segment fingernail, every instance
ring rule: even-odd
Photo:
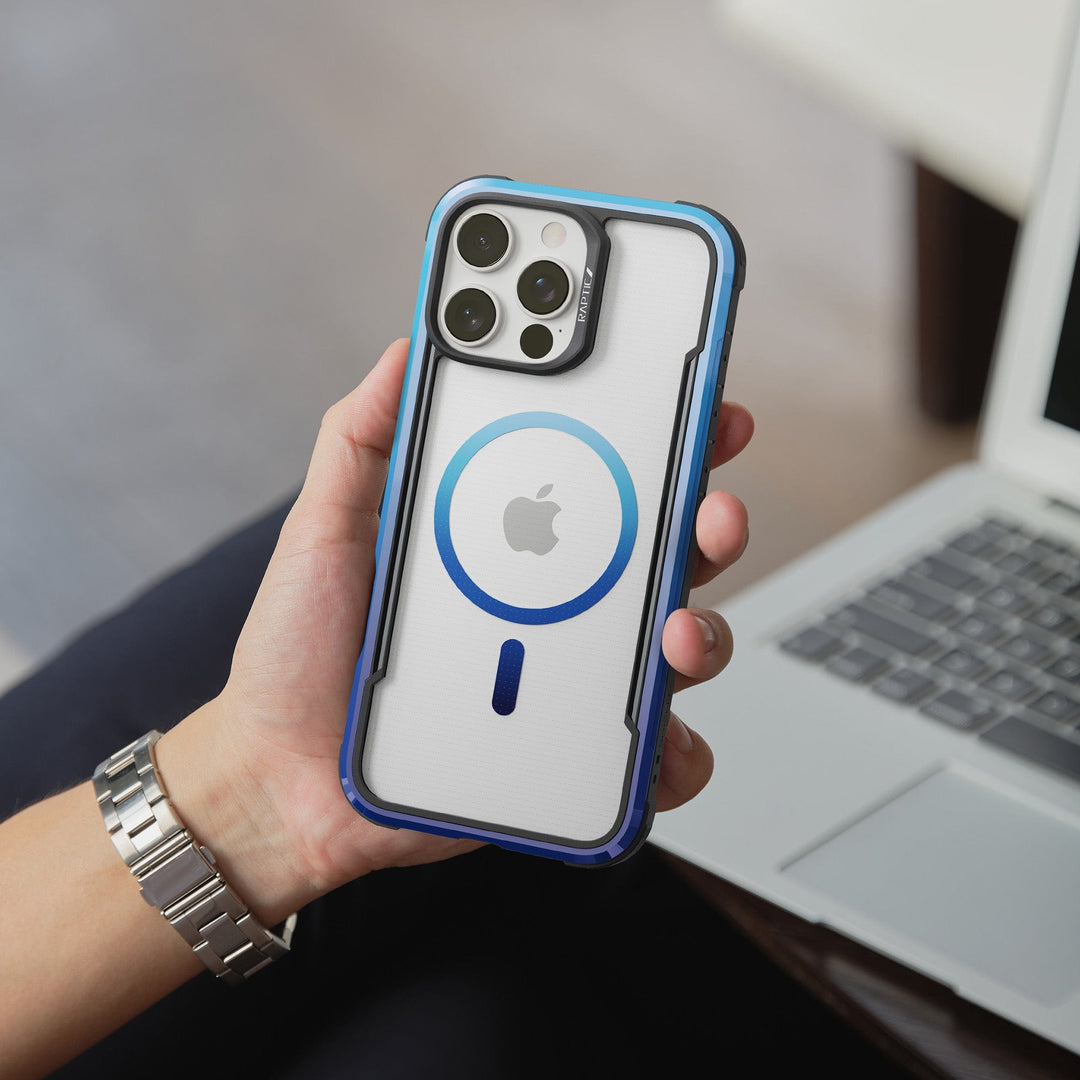
[[[676,750],[682,754],[687,754],[693,749],[693,738],[689,728],[675,715],[670,715],[667,737]]]
[[[711,621],[702,616],[695,614],[695,617],[701,628],[704,642],[704,650],[707,654],[717,645],[717,638],[715,629]]]

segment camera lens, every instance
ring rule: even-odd
[[[510,241],[508,229],[502,220],[493,214],[479,213],[467,219],[458,230],[456,242],[458,251],[463,260],[470,265],[484,269],[489,268],[500,261],[507,252]]]
[[[566,273],[557,263],[547,260],[543,260],[530,264],[520,275],[517,286],[517,294],[520,301],[527,310],[537,315],[549,315],[561,309],[569,294],[570,283]]]
[[[486,292],[475,288],[467,288],[458,292],[448,301],[444,313],[444,320],[447,329],[452,336],[463,342],[475,342],[487,336],[495,326],[497,314],[494,301]]]

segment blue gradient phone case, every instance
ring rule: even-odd
[[[375,584],[341,752],[342,787],[358,812],[383,825],[479,839],[576,864],[597,865],[627,855],[645,840],[651,822],[673,677],[660,649],[664,621],[687,598],[696,509],[704,493],[745,257],[731,224],[705,208],[516,183],[502,178],[475,178],[453,187],[438,204],[429,225],[409,359],[381,516]]]

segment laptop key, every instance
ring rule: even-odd
[[[865,682],[886,669],[887,661],[877,654],[861,647],[854,647],[828,660],[826,668],[835,674],[854,682]]]
[[[1029,708],[1040,715],[1059,722],[1068,723],[1080,717],[1080,703],[1064,694],[1053,691],[1049,691],[1038,698],[1030,704]]]
[[[821,661],[842,647],[843,642],[840,637],[820,627],[808,627],[781,641],[780,646],[784,651],[808,660]]]
[[[938,689],[938,684],[932,679],[912,669],[902,668],[890,672],[875,681],[872,688],[877,693],[899,703],[908,704],[919,700]]]
[[[1080,655],[1062,655],[1046,668],[1047,672],[1055,677],[1071,683],[1080,685]]]
[[[1001,645],[1000,650],[1015,660],[1028,664],[1037,664],[1048,655],[1050,651],[1048,647],[1038,640],[1021,635],[1016,635]]]
[[[928,651],[935,643],[934,639],[928,635],[885,617],[857,604],[849,604],[833,615],[834,621],[847,626],[910,655],[920,655]]]
[[[1053,574],[1042,582],[1042,587],[1052,592],[1062,595],[1068,594],[1071,589],[1080,588],[1080,583],[1074,575],[1060,571]]]
[[[1005,630],[1000,624],[1000,620],[985,617],[977,613],[973,613],[963,618],[951,628],[955,631],[977,643],[986,644],[992,643],[1004,636]]]
[[[963,555],[972,556],[984,556],[996,547],[996,539],[980,529],[971,529],[960,534],[949,540],[946,546]]]
[[[1014,522],[996,517],[991,517],[984,520],[979,528],[997,539],[1008,537],[1018,537],[1024,535],[1023,530]]]
[[[932,621],[942,621],[955,612],[954,604],[930,595],[914,586],[908,581],[898,578],[894,578],[881,583],[872,590],[869,595],[880,602]]]
[[[1011,586],[1000,584],[990,588],[979,597],[980,602],[996,610],[1008,613],[1018,613],[1027,609],[1031,606],[1030,602],[1024,594]]]
[[[994,709],[985,702],[959,690],[951,689],[922,705],[920,711],[933,718],[964,730],[971,730],[990,722],[996,715]]]
[[[1036,685],[1029,680],[1007,669],[1002,669],[995,672],[986,679],[982,681],[981,686],[1013,702],[1021,701],[1035,691]]]
[[[1024,549],[1024,553],[1037,560],[1043,562],[1069,552],[1066,547],[1046,537],[1037,537]]]
[[[1020,576],[1027,581],[1037,584],[1041,584],[1051,573],[1051,568],[1039,561],[1032,560],[1031,564],[1021,572]]]
[[[1036,763],[1057,771],[1075,780],[1080,780],[1080,741],[1074,741],[1018,717],[1010,716],[981,734],[979,738],[991,744],[1013,752]]]
[[[1025,617],[1027,621],[1041,629],[1064,636],[1068,636],[1080,629],[1080,622],[1059,606],[1052,604],[1048,604],[1036,609]]]
[[[931,555],[923,558],[913,565],[911,569],[939,585],[955,590],[963,590],[982,581],[977,576],[962,569],[940,558]]]
[[[1000,571],[1019,576],[1024,576],[1038,565],[1034,560],[1017,551],[1011,551],[1000,558],[995,565]]]
[[[985,664],[973,654],[962,649],[952,649],[935,661],[936,665],[945,671],[959,678],[972,679],[985,669]]]

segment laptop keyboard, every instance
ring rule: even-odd
[[[923,553],[899,570],[865,588],[780,641],[783,651],[941,722],[1080,782],[1080,548],[1055,538],[1039,535],[1012,521],[986,517]]]

